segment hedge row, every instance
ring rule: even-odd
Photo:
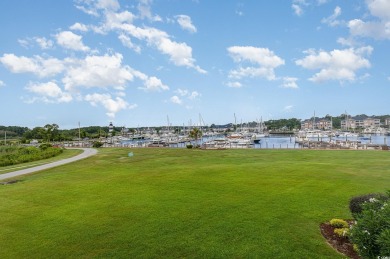
[[[62,153],[63,149],[59,148],[47,147],[43,148],[31,147],[0,147],[0,166],[5,166],[18,164],[22,163],[35,161],[48,158],[53,157]]]

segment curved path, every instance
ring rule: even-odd
[[[28,174],[39,171],[62,165],[69,163],[86,158],[93,155],[97,154],[97,150],[92,148],[77,148],[84,150],[84,152],[76,156],[69,158],[42,165],[25,169],[12,172],[3,174],[0,175],[0,180],[1,180],[18,176]]]

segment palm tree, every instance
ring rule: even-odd
[[[194,128],[190,131],[189,136],[190,138],[195,139],[195,143],[197,146],[197,142],[200,137],[201,139],[202,133],[200,130],[201,129],[195,128]]]

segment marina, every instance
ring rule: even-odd
[[[390,145],[390,136],[383,134],[367,134],[361,135],[355,134],[325,135],[312,135],[302,136],[298,134],[290,135],[272,135],[264,134],[256,136],[256,134],[240,134],[234,133],[229,135],[219,134],[206,134],[196,140],[192,139],[187,136],[183,135],[156,136],[152,137],[146,136],[130,139],[117,136],[101,139],[104,147],[150,148],[187,148],[189,147],[205,149],[344,149],[367,150],[388,150]],[[66,146],[76,146],[80,145],[84,147],[93,146],[93,140],[85,140],[80,142],[72,142],[63,144]]]

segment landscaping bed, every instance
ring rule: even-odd
[[[360,258],[358,254],[354,249],[352,244],[347,236],[340,236],[334,233],[335,227],[331,226],[332,225],[329,222],[323,223],[320,226],[321,233],[326,240],[328,244],[334,248],[336,250],[344,255],[350,257],[348,258],[358,259]],[[352,224],[352,221],[348,221],[349,224]]]

